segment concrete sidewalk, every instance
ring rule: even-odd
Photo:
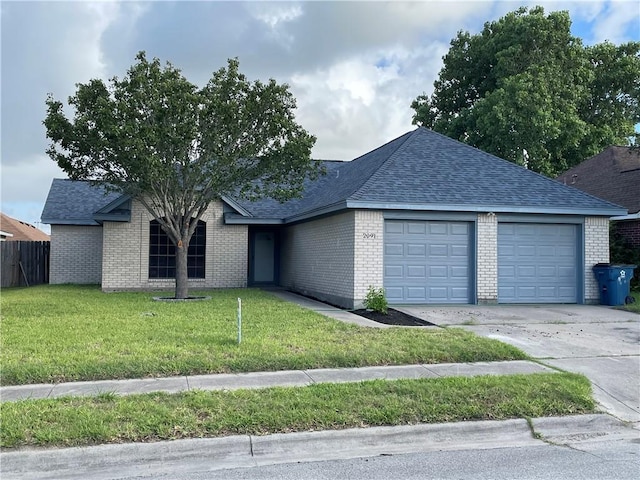
[[[499,362],[460,363],[362,367],[358,368],[329,368],[323,369],[258,372],[231,374],[222,374],[117,380],[111,380],[11,386],[0,387],[0,400],[4,402],[31,399],[54,398],[68,396],[93,396],[106,393],[125,395],[158,392],[175,393],[192,390],[226,390],[283,386],[306,386],[316,383],[338,383],[380,379],[404,379],[433,378],[447,376],[467,376],[525,374],[552,371],[552,369],[531,361],[505,361]]]

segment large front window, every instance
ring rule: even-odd
[[[168,236],[157,221],[153,219],[150,223],[149,266],[149,278],[175,278],[176,272],[176,265],[175,246]],[[206,225],[206,223],[200,220],[197,225],[189,245],[188,254],[188,278],[205,278]]]

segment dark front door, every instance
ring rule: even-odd
[[[251,233],[249,272],[250,284],[277,284],[277,233],[272,230],[256,230]]]

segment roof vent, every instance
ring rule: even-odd
[[[575,184],[578,176],[577,174],[573,174],[572,176],[571,183],[572,185]]]

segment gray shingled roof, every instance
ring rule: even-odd
[[[284,203],[276,213],[290,220],[322,210],[350,207],[400,209],[478,211],[525,213],[592,214],[609,215],[621,214],[618,206],[559,184],[553,180],[435,132],[421,127],[398,138],[352,161],[339,164],[326,176],[307,189],[303,199]],[[263,208],[263,203],[240,202],[253,216],[268,216],[270,212]]]
[[[586,160],[557,177],[560,182],[598,197],[620,205],[628,209],[630,214],[640,212],[640,151],[631,149],[630,147],[610,146],[600,153]]]
[[[307,182],[303,197],[282,204],[270,199],[253,202],[238,199],[234,200],[256,219],[277,219],[292,221],[346,208],[361,208],[462,211],[492,211],[496,213],[543,213],[615,216],[624,214],[624,209],[479,150],[424,128],[419,127],[350,162],[324,162],[328,174],[313,182]],[[60,184],[55,179],[42,218],[55,219],[55,212],[61,209],[63,218],[70,218],[73,206],[63,204],[74,195],[59,190],[65,185],[88,195],[89,186],[79,187],[76,182]],[[101,196],[102,203],[96,198],[75,202],[76,208],[83,202],[81,218],[94,208],[94,212],[114,199]]]
[[[102,208],[123,195],[113,192],[107,193],[103,187],[93,186],[88,182],[65,179],[54,179],[51,186],[41,217],[43,223],[52,224],[97,225],[92,216],[101,208]]]

